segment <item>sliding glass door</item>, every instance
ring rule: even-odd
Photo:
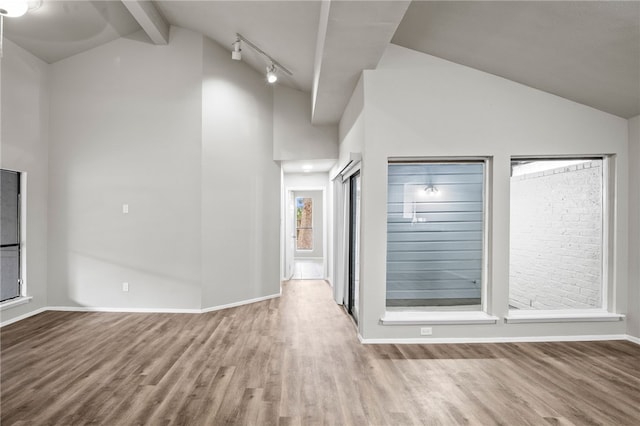
[[[361,190],[360,173],[358,172],[349,178],[349,253],[348,294],[347,309],[357,323],[359,316],[359,295],[360,273],[359,262],[360,240],[360,196]]]

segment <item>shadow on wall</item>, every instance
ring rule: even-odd
[[[113,259],[107,259],[71,250],[66,260],[67,299],[71,306],[140,308],[151,309],[155,308],[192,309],[200,309],[200,299],[201,285],[199,281],[192,278],[165,274],[160,274],[156,271],[142,268]],[[123,283],[127,283],[128,289],[124,290]]]

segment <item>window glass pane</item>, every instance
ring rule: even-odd
[[[0,176],[1,208],[0,212],[1,216],[0,239],[2,245],[15,244],[19,242],[18,202],[19,184],[19,174],[11,171],[2,170]]]
[[[1,282],[0,289],[0,301],[4,301],[10,299],[15,298],[20,296],[19,276],[19,251],[18,247],[2,247],[0,255],[0,278]]]
[[[387,262],[387,288],[386,301],[387,307],[401,307],[418,306],[442,309],[450,306],[480,309],[482,288],[484,200],[484,162],[471,163],[391,163],[388,167]]]
[[[0,172],[0,207],[1,218],[0,229],[0,241],[2,246],[0,256],[0,301],[4,301],[10,299],[20,296],[20,246],[19,223],[19,202],[20,176],[17,172],[2,170]]]
[[[534,160],[520,159],[512,161],[510,220],[510,276],[509,301],[511,309],[527,309],[553,310],[601,308],[603,284],[602,264],[603,224],[603,159],[577,159]]]
[[[313,211],[312,198],[296,197],[296,250],[313,250]]]

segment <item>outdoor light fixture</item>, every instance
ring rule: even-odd
[[[242,34],[236,33],[236,41],[232,44],[233,48],[232,55],[232,60],[242,60],[241,47],[241,42],[250,47],[262,56],[267,61],[266,74],[267,83],[274,84],[278,79],[277,71],[281,71],[290,76],[294,75],[290,71],[253,43],[241,35]]]
[[[272,64],[267,67],[267,71],[266,76],[268,83],[274,84],[278,79],[278,75],[277,77],[275,66]]]
[[[233,49],[232,54],[232,59],[235,60],[239,61],[242,59],[241,48],[241,41],[238,37],[233,44],[234,51]]]
[[[424,188],[424,192],[429,195],[437,195],[439,191],[437,187],[434,186],[436,185],[430,184]]]

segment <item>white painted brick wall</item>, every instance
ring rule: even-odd
[[[511,178],[510,265],[510,305],[520,309],[578,309],[601,307],[602,268],[602,160],[595,161],[515,177]]]

